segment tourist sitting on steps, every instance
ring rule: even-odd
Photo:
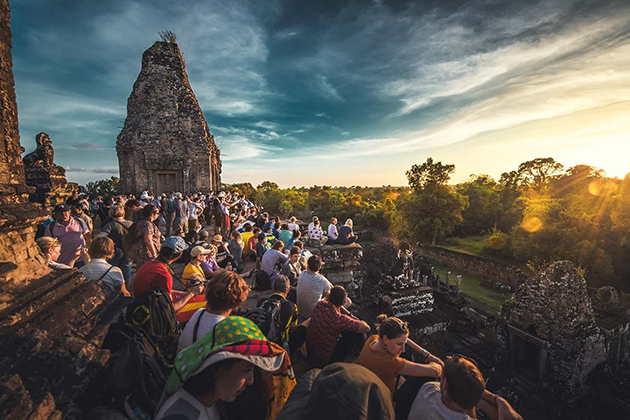
[[[413,403],[408,419],[413,420],[468,420],[476,418],[475,406],[484,411],[492,420],[522,420],[521,416],[514,410],[506,400],[486,390],[484,378],[473,360],[460,355],[446,358],[440,382],[427,382],[422,386]]]
[[[312,246],[318,246],[322,245],[326,242],[327,238],[322,229],[320,224],[320,220],[315,216],[313,218],[313,222],[309,225],[308,232],[308,239]]]
[[[364,321],[360,320],[349,313],[344,307],[347,302],[347,294],[343,286],[334,286],[326,300],[318,301],[313,310],[308,327],[306,342],[309,363],[314,367],[322,367],[330,363],[343,362],[356,345],[360,349],[365,341],[365,333],[370,331],[369,325]]]
[[[241,234],[241,238],[244,244],[243,251],[243,257],[246,258],[249,256],[251,252],[256,251],[251,249],[250,239],[254,236],[253,228],[252,224],[245,224],[243,228],[244,231]]]
[[[299,276],[303,270],[301,264],[299,260],[301,255],[299,247],[292,247],[289,253],[289,257],[282,267],[281,274],[285,276],[289,279],[290,283],[291,289],[288,299],[294,302],[297,302],[297,283]]]
[[[212,245],[208,245],[207,248],[210,251],[207,256],[206,260],[201,263],[201,267],[204,273],[205,277],[209,279],[221,272],[225,271],[225,269],[220,267],[217,262],[215,258],[216,256],[217,250],[216,246]]]
[[[217,248],[217,252],[215,258],[219,266],[222,268],[228,269],[228,263],[230,267],[229,270],[236,269],[237,265],[233,255],[229,251],[227,242],[224,242],[222,235],[215,235],[210,243]]]
[[[229,253],[233,256],[235,263],[237,272],[241,273],[243,269],[243,250],[245,246],[242,237],[241,233],[236,230],[232,231],[230,239],[227,246]]]
[[[257,238],[258,240],[256,246],[256,268],[258,271],[261,267],[262,258],[267,251],[271,249],[270,245],[267,242],[267,236],[263,233],[259,233]]]
[[[195,246],[190,252],[190,261],[184,269],[182,276],[182,284],[185,288],[190,287],[190,278],[194,275],[198,275],[205,280],[205,275],[204,271],[202,267],[202,263],[207,261],[208,256],[211,252],[210,250],[202,246]]]
[[[62,269],[72,269],[79,257],[83,256],[84,260],[88,260],[89,256],[84,247],[78,246],[71,260],[66,265],[56,261],[61,253],[62,246],[59,239],[47,236],[38,238],[36,242],[40,249],[47,263],[51,268]]]
[[[164,392],[163,401],[158,409],[154,419],[161,420],[187,419],[192,420],[256,420],[275,419],[283,406],[295,385],[295,379],[285,351],[276,344],[268,341],[253,322],[244,318],[232,316],[217,323],[212,331],[178,354]]]
[[[191,287],[181,294],[177,300],[172,298],[174,293],[173,288],[173,271],[169,265],[181,258],[182,252],[188,247],[183,238],[173,236],[166,239],[162,245],[157,258],[146,262],[138,271],[134,277],[133,286],[133,291],[134,297],[139,297],[146,292],[153,290],[166,290],[174,301],[173,306],[176,312],[180,310],[194,297],[204,292],[204,284],[198,284]]]
[[[272,323],[276,321],[279,323],[273,327],[273,332],[274,336],[270,336],[263,330],[266,334],[268,339],[282,345],[282,343],[290,343],[291,332],[297,327],[298,319],[298,315],[297,306],[292,302],[286,299],[288,293],[290,289],[289,279],[285,276],[279,275],[275,280],[272,288],[274,293],[270,296],[259,299],[256,306],[273,314],[273,308],[277,305],[280,312],[277,319],[272,319]],[[296,348],[303,343],[305,336],[301,341]]]
[[[90,262],[83,266],[78,270],[89,280],[97,280],[102,282],[103,288],[107,295],[114,296],[121,292],[125,296],[131,296],[125,286],[124,277],[121,269],[108,263],[106,260],[110,258],[114,255],[114,242],[106,236],[95,238],[90,244],[88,252],[91,258]]]
[[[281,226],[281,230],[279,232],[278,239],[283,242],[285,246],[284,250],[288,250],[292,241],[293,237],[293,232],[289,229],[289,225],[287,223],[283,223]]]
[[[261,261],[260,268],[263,271],[268,275],[270,280],[273,284],[274,279],[280,274],[280,270],[276,267],[280,266],[281,267],[287,259],[287,255],[282,252],[284,248],[284,244],[281,240],[276,240],[272,246],[270,250],[266,251],[263,256]]]
[[[247,299],[250,289],[242,277],[232,271],[223,271],[212,278],[212,281],[208,283],[205,290],[206,298],[206,307],[197,310],[192,316],[186,325],[180,336],[178,343],[178,352],[202,338],[206,333],[210,332],[217,323],[227,317]]]
[[[379,315],[376,321],[379,333],[368,338],[356,362],[372,371],[385,383],[392,393],[396,402],[397,417],[403,417],[400,413],[401,409],[400,405],[405,405],[405,401],[400,401],[396,392],[397,376],[434,378],[438,377],[442,371],[443,362],[408,338],[409,332],[407,324],[395,317],[388,317],[384,315]],[[407,360],[400,355],[404,353],[406,344],[416,354],[421,358],[422,364]],[[416,388],[412,390],[407,398],[405,417],[419,388],[424,382],[420,382]],[[404,395],[404,387],[408,388],[414,382],[408,377],[406,382],[400,390]]]
[[[289,229],[293,232],[298,231],[299,233],[300,229],[298,223],[297,225],[297,220],[295,216],[291,216],[288,223],[289,227]]]
[[[293,242],[293,246],[299,248],[301,253],[301,255],[300,260],[299,260],[303,270],[307,268],[308,263],[308,259],[314,255],[309,251],[310,250],[304,248],[304,243],[298,238]]]
[[[307,270],[302,271],[298,277],[297,288],[297,303],[300,316],[304,319],[310,318],[316,304],[321,300],[326,298],[333,286],[324,276],[319,273],[323,265],[321,258],[317,255],[309,257],[307,265]]]
[[[336,363],[327,366],[323,369],[311,369],[300,378],[276,420],[394,420],[394,411],[391,394],[379,378],[370,371],[359,365],[346,363]]]
[[[329,224],[327,232],[328,232],[328,239],[327,244],[332,244],[336,243],[337,239],[338,239],[339,235],[337,228],[337,218],[333,217],[332,219],[331,217],[331,223]]]
[[[352,219],[347,219],[344,225],[339,228],[339,236],[336,243],[346,245],[356,242],[358,240],[358,236],[353,233],[353,223]]]

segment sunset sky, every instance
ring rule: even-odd
[[[28,153],[34,149],[36,133],[49,132],[56,151],[55,162],[67,168],[68,180],[82,183],[119,174],[115,145],[126,116],[126,102],[140,70],[142,52],[151,46],[162,29],[176,32],[187,66],[188,76],[210,128],[223,154],[223,183],[272,181],[284,187],[295,185],[406,185],[405,170],[429,157],[457,166],[452,182],[465,181],[472,173],[499,176],[529,159],[552,156],[567,167],[584,163],[604,169],[609,176],[623,177],[630,169],[630,1],[539,1],[277,1],[157,1],[11,0],[14,67],[22,144]]]

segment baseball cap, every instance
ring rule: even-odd
[[[184,251],[184,250],[188,249],[189,246],[188,246],[183,238],[179,236],[171,236],[167,238],[166,238],[162,246],[165,247],[172,248],[175,253],[179,253]]]
[[[202,246],[194,246],[190,252],[191,257],[195,257],[199,255],[205,255],[210,254],[211,251],[208,249]]]
[[[54,213],[69,211],[71,210],[71,207],[69,205],[65,204],[59,204],[54,207],[53,212]]]

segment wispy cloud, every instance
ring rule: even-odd
[[[102,145],[94,143],[82,143],[78,144],[73,144],[72,147],[80,149],[102,149],[103,147]]]
[[[326,99],[333,101],[344,101],[344,99],[337,90],[331,83],[326,76],[320,74],[316,76],[312,85],[314,92]]]
[[[65,168],[66,172],[92,173],[103,174],[114,174],[114,175],[119,173],[119,168],[95,168],[89,167],[91,168],[81,167],[69,167],[69,166]]]
[[[404,181],[404,165],[429,153],[459,160],[452,162],[467,169],[476,155],[484,171],[496,162],[507,165],[548,145],[570,161],[583,157],[586,163],[598,153],[586,145],[621,143],[617,150],[627,150],[620,134],[627,130],[622,111],[630,112],[630,5],[627,1],[585,2],[578,0],[551,0],[539,3],[502,1],[421,2],[333,2],[327,3],[236,0],[231,2],[113,1],[71,3],[72,7],[55,1],[12,1],[13,49],[22,144],[32,151],[35,135],[43,130],[51,135],[60,164],[87,170],[71,172],[70,179],[89,179],[89,168],[115,167],[117,159],[113,147],[126,115],[125,105],[140,68],[142,52],[156,40],[158,30],[175,30],[186,62],[190,82],[226,162],[223,174],[226,180],[249,177],[252,182],[286,176],[289,172],[310,174],[310,184],[319,182],[320,165],[326,165],[326,177],[356,181],[359,173],[368,178],[363,164],[380,160],[380,174],[369,175],[374,183],[395,173]],[[281,171],[264,164],[279,159]],[[100,153],[87,153],[98,144]]]

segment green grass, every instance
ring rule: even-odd
[[[446,272],[451,270],[450,279],[450,284],[455,285],[457,275],[462,275],[461,288],[462,292],[474,302],[481,309],[491,314],[498,315],[500,311],[500,307],[511,294],[494,290],[483,285],[484,278],[480,276],[468,274],[460,270],[443,265],[434,261],[430,262],[435,268],[435,274],[440,276],[440,278],[444,283],[446,279]]]
[[[437,245],[452,250],[477,256],[481,256],[485,257],[484,248],[486,244],[486,240],[485,236],[479,235],[480,236],[456,237],[446,238],[443,242]]]
[[[523,271],[524,274],[528,276],[533,276],[533,272],[528,268],[526,262],[516,261],[506,258],[494,255],[487,254],[485,250],[486,241],[486,237],[482,235],[477,236],[459,237],[454,237],[446,238],[437,245],[446,249],[480,257],[500,263],[515,266]]]

